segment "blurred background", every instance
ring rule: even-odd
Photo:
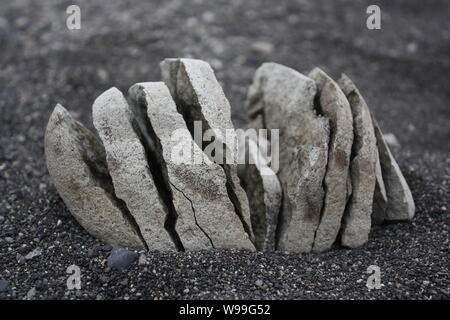
[[[13,131],[2,129],[1,134],[17,140],[19,132],[41,146],[43,130],[51,110],[58,101],[86,123],[90,121],[90,105],[102,91],[114,85],[125,92],[135,82],[160,80],[159,62],[166,57],[191,57],[206,60],[212,65],[233,107],[233,120],[238,127],[246,123],[246,115],[243,109],[246,92],[256,68],[266,61],[275,61],[306,73],[315,66],[319,66],[336,78],[343,72],[351,76],[359,87],[385,131],[393,132],[400,142],[423,151],[441,149],[443,141],[449,141],[449,93],[448,86],[450,42],[449,1],[420,1],[410,0],[382,1],[314,0],[281,1],[261,0],[195,0],[191,1],[165,0],[58,1],[54,0],[29,1],[17,0],[0,2],[0,34],[1,54],[0,103],[2,124],[6,122]],[[381,30],[370,30],[366,28],[367,8],[371,4],[377,4],[381,9]],[[66,7],[77,4],[81,10],[81,30],[68,30]]]

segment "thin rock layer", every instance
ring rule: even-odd
[[[204,61],[189,59],[167,59],[160,63],[164,82],[139,83],[130,88],[130,106],[118,89],[112,87],[97,98],[93,106],[94,124],[102,140],[97,138],[78,122],[61,106],[57,104],[48,124],[45,139],[45,149],[48,169],[58,191],[73,215],[88,232],[106,242],[136,249],[189,251],[216,248],[238,248],[297,252],[324,251],[333,246],[339,234],[341,245],[352,248],[361,246],[367,241],[372,223],[394,220],[408,220],[413,219],[415,208],[411,192],[378,126],[361,94],[351,80],[343,74],[338,84],[317,67],[307,77],[287,67],[273,63],[264,63],[256,72],[248,94],[246,106],[252,128],[270,130],[261,146],[261,131],[242,143],[241,131],[235,131],[231,121],[229,104],[210,66]],[[243,148],[247,163],[236,168],[241,158],[237,146]]]
[[[105,147],[108,166],[117,196],[124,201],[137,223],[149,249],[165,251],[170,250],[177,250],[176,242],[165,227],[166,222],[169,218],[167,209],[160,197],[149,167],[148,157],[138,132],[138,126],[129,106],[121,92],[115,88],[111,88],[99,96],[95,101],[93,107],[93,122]]]
[[[243,225],[252,242],[254,237],[251,225],[249,203],[245,192],[241,187],[239,178],[237,174],[237,139],[234,133],[234,127],[231,121],[231,108],[209,64],[201,60],[189,59],[165,59],[161,64],[162,76],[172,95],[177,105],[178,110],[183,116],[191,133],[195,134],[194,121],[202,122],[202,131],[212,130],[216,139],[215,144],[222,143],[223,151],[216,150],[220,156],[220,163],[223,168],[227,178],[227,186],[228,194]],[[209,147],[201,143],[200,147],[205,150]]]
[[[325,175],[327,162],[329,129],[328,121],[317,113],[314,107],[314,100],[317,89],[314,81],[292,69],[275,63],[264,63],[256,72],[248,94],[247,107],[250,119],[254,119],[258,114],[262,115],[265,127],[269,129],[279,129],[279,168],[278,175],[283,191],[283,202],[278,225],[278,249],[293,252],[308,252],[312,249],[315,231],[319,223],[324,193],[322,182]]]
[[[330,137],[328,153],[327,171],[324,180],[325,196],[319,225],[316,231],[313,250],[319,252],[329,249],[335,241],[339,231],[347,200],[348,178],[348,174],[351,150],[353,141],[353,122],[351,109],[346,97],[337,84],[328,75],[318,68],[316,68],[308,74],[316,83],[318,90],[318,107],[320,111],[330,122]]]
[[[138,231],[130,217],[126,207],[114,194],[114,189],[106,167],[105,150],[100,141],[87,129],[80,123],[72,118],[65,108],[58,104],[55,108],[48,122],[45,137],[45,151],[47,167],[57,190],[75,219],[93,236],[109,243],[140,250],[145,249],[145,244],[141,239]]]
[[[378,211],[376,215],[387,221],[410,220],[414,217],[415,211],[415,204],[409,187],[382,134],[380,127],[374,118],[372,118],[374,126],[378,149],[382,175],[387,195],[387,202],[384,203],[378,199],[380,205],[377,208]],[[380,194],[376,194],[377,198]]]
[[[373,197],[376,181],[376,159],[378,155],[374,130],[369,109],[365,101],[354,84],[346,75],[342,75],[338,83],[347,97],[352,111],[354,128],[354,141],[350,166],[350,170],[352,182],[352,194],[347,206],[342,228],[341,237],[341,245],[348,247],[358,247],[364,244],[368,239],[371,226],[371,220]]]
[[[174,206],[178,217],[175,228],[186,250],[196,250],[212,248],[244,248],[254,250],[253,246],[244,230],[239,217],[235,214],[233,205],[227,195],[225,174],[222,168],[208,159],[194,142],[190,135],[182,116],[177,112],[175,104],[166,85],[160,81],[155,83],[139,83],[130,88],[130,94],[133,100],[146,110],[149,122],[153,132],[157,153],[163,166],[164,176],[171,190]],[[194,159],[202,160],[194,164]]]
[[[255,236],[255,245],[258,250],[267,251],[275,251],[275,239],[279,213],[281,208],[282,194],[281,186],[276,174],[270,167],[265,155],[260,150],[257,141],[249,137],[247,142],[244,140],[241,148],[243,153],[246,154],[247,162],[240,171],[240,179],[249,199],[252,226]]]

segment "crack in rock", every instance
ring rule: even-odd
[[[282,198],[282,192],[280,183],[274,171],[268,165],[270,161],[265,157],[266,153],[261,152],[256,140],[252,137],[248,137],[248,141],[243,140],[240,146],[242,154],[248,158],[248,162],[239,170],[239,174],[243,187],[247,194],[250,206],[252,227],[255,235],[255,245],[258,250],[267,251],[275,251],[275,246],[276,229],[278,222],[278,216],[280,211]]]
[[[135,97],[135,96],[130,93],[129,98],[130,102],[129,105],[134,115],[135,122],[134,123],[135,130],[144,148],[146,155],[150,171],[160,198],[163,202],[168,213],[164,225],[165,228],[171,237],[179,251],[185,251],[185,247],[178,234],[175,227],[178,219],[178,212],[174,205],[173,194],[168,182],[167,171],[166,165],[162,156],[162,148],[158,138],[155,133],[151,124],[148,118],[146,105],[138,102]]]
[[[350,158],[353,141],[353,121],[351,109],[348,101],[345,95],[336,83],[324,72],[320,68],[316,68],[310,72],[308,76],[315,81],[318,91],[317,93],[321,111],[324,116],[329,119],[330,127],[330,138],[329,142],[327,168],[324,181],[325,185],[325,195],[320,220],[315,235],[313,250],[317,252],[321,252],[331,248],[339,232],[341,224],[341,220],[345,210],[347,199],[347,181],[349,170]]]
[[[192,135],[195,134],[193,121],[202,121],[202,135],[209,129],[214,131],[214,137],[220,142],[214,142],[215,147],[221,143],[225,152],[215,149],[220,152],[214,158],[221,158],[220,163],[226,175],[228,195],[234,206],[235,211],[241,222],[245,231],[253,242],[254,236],[251,227],[250,211],[247,197],[245,192],[242,188],[237,173],[237,143],[230,145],[229,141],[237,142],[231,120],[230,106],[210,66],[205,61],[190,59],[165,59],[161,64],[163,78],[176,102],[178,110],[183,116]],[[206,146],[199,145],[205,152],[213,143]],[[200,141],[194,137],[195,142]]]
[[[250,120],[249,128],[266,130],[249,136],[247,132],[235,131],[230,116],[230,106],[210,66],[205,61],[190,59],[166,59],[160,64],[164,82],[137,83],[129,89],[129,103],[118,89],[112,88],[100,95],[93,104],[93,120],[99,139],[72,117],[60,104],[56,106],[48,122],[45,137],[45,153],[48,170],[58,192],[74,217],[89,233],[105,242],[138,250],[189,251],[218,248],[231,248],[266,251],[279,250],[294,252],[322,252],[337,244],[352,248],[359,247],[367,242],[372,224],[385,221],[410,220],[414,217],[415,205],[408,185],[361,93],[347,76],[343,75],[337,83],[317,67],[306,76],[290,68],[274,63],[264,63],[256,72],[247,96],[246,107]],[[276,160],[278,172],[271,169]],[[247,161],[241,166],[242,154]]]
[[[48,170],[59,194],[77,221],[92,235],[108,243],[140,250],[147,248],[125,204],[115,196],[112,182],[106,167],[106,159],[104,147],[98,139],[78,121],[74,120],[67,110],[58,104],[53,111],[47,126],[45,138],[45,152]]]
[[[209,160],[200,148],[193,141],[182,116],[177,111],[176,106],[166,85],[161,82],[153,83],[139,83],[130,88],[130,96],[147,110],[149,125],[152,129],[157,152],[164,164],[164,175],[172,187],[173,199],[178,215],[177,223],[175,227],[186,250],[198,250],[211,248],[212,243],[216,247],[229,247],[255,249],[251,243],[239,227],[239,222],[230,203],[227,199],[226,188],[226,180],[222,168]],[[196,163],[191,163],[195,159],[200,160]],[[185,204],[186,199],[190,202]]]
[[[93,104],[93,118],[95,126],[105,147],[107,164],[110,172],[117,196],[124,201],[135,219],[150,250],[174,250],[178,249],[170,234],[165,227],[168,211],[159,195],[149,167],[147,155],[136,130],[137,125],[132,112],[122,93],[117,88],[111,88],[99,96]]]
[[[192,200],[189,199],[184,192],[179,189],[172,183],[170,183],[173,188],[174,188],[184,196],[189,202],[190,203],[193,214],[193,215],[195,222],[195,223],[198,227],[208,239],[210,243],[212,248],[216,248],[215,247],[212,240],[208,235],[204,229],[200,226],[197,220],[195,209],[193,204]]]
[[[314,100],[317,89],[314,81],[292,69],[275,63],[264,63],[256,72],[248,94],[247,105],[247,110],[251,110],[250,118],[256,114],[256,110],[263,111],[267,129],[279,129],[279,168],[278,175],[283,191],[283,200],[277,233],[278,242],[276,247],[280,250],[295,252],[308,252],[312,249],[314,238],[314,233],[318,225],[324,196],[322,184],[325,174],[328,155],[328,145],[329,129],[328,120],[317,114],[314,108]]]
[[[415,204],[409,187],[382,134],[381,130],[376,120],[372,117],[378,149],[383,181],[386,187],[387,201],[384,207],[378,208],[383,211],[376,215],[384,217],[384,220],[391,221],[410,220],[414,217],[415,211]]]
[[[349,101],[354,121],[354,140],[351,158],[350,168],[352,183],[352,195],[348,202],[342,225],[341,240],[341,245],[352,248],[358,247],[367,242],[371,226],[371,218],[374,192],[376,181],[376,160],[377,154],[376,139],[369,109],[365,101],[354,84],[346,75],[342,75],[338,83]]]

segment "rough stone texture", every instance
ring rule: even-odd
[[[327,169],[324,181],[325,196],[319,225],[316,231],[313,250],[319,252],[329,249],[336,239],[341,225],[341,220],[344,213],[347,200],[348,180],[350,157],[353,140],[353,121],[350,106],[345,95],[336,83],[326,74],[318,68],[316,68],[310,72],[309,77],[315,80],[318,90],[318,99],[320,112],[330,120],[330,136]]]
[[[381,206],[376,209],[382,211],[376,214],[379,217],[384,217],[385,220],[410,220],[414,217],[415,211],[415,204],[409,187],[400,169],[383,137],[381,130],[376,120],[372,117],[378,149],[382,175],[386,190],[387,198],[387,203],[385,207]]]
[[[153,178],[151,174],[145,148],[140,139],[140,135],[137,131],[138,126],[127,102],[120,91],[115,88],[111,88],[99,96],[95,101],[93,107],[93,121],[106,149],[106,158],[116,193],[117,197],[123,200],[139,226],[142,235],[147,245],[150,250],[176,250],[177,248],[169,233],[165,228],[165,223],[168,218],[168,212],[159,195]]]
[[[193,132],[192,126],[194,121],[202,121],[203,130],[212,129],[215,133],[216,139],[224,143],[225,155],[226,160],[222,166],[227,177],[227,186],[229,197],[235,207],[236,211],[252,241],[255,239],[251,228],[250,211],[247,197],[245,192],[242,188],[237,173],[237,152],[238,144],[233,131],[227,132],[225,130],[235,130],[231,120],[231,107],[209,64],[201,60],[189,59],[165,59],[161,64],[161,69],[163,80],[169,88],[172,95],[177,105],[178,111],[182,114],[186,121],[189,130]],[[226,141],[222,138],[226,137]]]
[[[278,221],[279,212],[281,208],[282,194],[281,186],[275,172],[269,167],[264,153],[260,152],[257,142],[250,138],[247,143],[244,142],[242,146],[243,151],[247,156],[248,162],[240,172],[240,177],[244,188],[248,197],[250,206],[252,226],[255,236],[255,245],[258,250],[267,251],[271,251],[275,250],[275,233]]]
[[[127,216],[126,208],[122,202],[115,197],[112,183],[106,167],[105,151],[100,141],[88,130],[71,116],[61,105],[56,105],[48,123],[45,138],[45,150],[47,167],[59,194],[74,217],[90,234],[108,243],[120,245],[136,249],[144,249],[145,245],[141,240],[137,230]]]
[[[341,245],[353,248],[361,245],[367,242],[371,227],[371,220],[373,197],[376,181],[376,160],[378,156],[375,136],[370,111],[364,99],[354,84],[347,76],[343,74],[338,82],[340,87],[348,99],[351,109],[353,117],[354,139],[351,158],[350,167],[352,194],[347,205],[342,225],[341,238]]]
[[[322,183],[325,174],[327,161],[329,128],[327,120],[315,113],[314,106],[314,99],[316,92],[316,86],[313,80],[290,68],[274,63],[265,63],[256,71],[253,82],[249,90],[247,100],[247,108],[250,118],[255,118],[257,114],[262,114],[266,124],[267,129],[279,129],[279,159],[280,167],[278,175],[283,191],[283,202],[281,215],[279,221],[279,236],[278,249],[295,252],[308,252],[312,249],[314,234],[319,222],[324,194]]]
[[[211,248],[243,248],[254,250],[254,247],[247,234],[228,197],[226,187],[226,177],[223,169],[218,165],[212,162],[194,142],[188,130],[181,114],[177,112],[175,104],[166,85],[162,81],[153,83],[139,83],[130,88],[130,94],[133,100],[147,111],[149,125],[152,129],[158,156],[163,164],[163,169],[166,182],[169,186],[174,206],[178,216],[175,228],[186,250],[197,250]],[[186,159],[181,155],[181,159],[177,159],[180,150],[189,152],[190,156]],[[195,159],[204,159],[198,163],[191,163]],[[183,134],[174,136],[175,132]]]

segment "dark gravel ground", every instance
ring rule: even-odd
[[[35,299],[94,299],[265,298],[274,299],[395,298],[448,299],[450,294],[449,257],[449,233],[450,119],[448,79],[450,72],[450,7],[448,1],[376,1],[382,10],[382,29],[373,31],[365,28],[366,8],[373,1],[279,1],[234,0],[230,1],[86,1],[15,1],[0,2],[0,279],[7,288],[0,293],[0,299],[23,299],[28,295]],[[56,102],[60,102],[91,128],[91,103],[104,90],[114,85],[125,91],[135,82],[160,80],[158,64],[164,57],[199,57],[211,63],[233,106],[233,119],[238,127],[246,123],[242,105],[254,70],[264,61],[276,61],[305,72],[317,65],[336,77],[342,72],[349,74],[358,85],[386,133],[394,133],[402,146],[393,150],[412,190],[417,205],[416,216],[412,223],[390,224],[374,229],[367,244],[356,250],[337,249],[323,254],[252,253],[244,251],[221,250],[193,253],[147,253],[147,265],[134,264],[128,271],[108,271],[106,261],[110,248],[91,237],[75,222],[52,186],[45,165],[43,140],[45,125]],[[70,31],[65,28],[65,8],[73,2],[81,6],[82,30]],[[66,287],[66,268],[73,263],[81,267],[82,290],[68,291]],[[366,287],[368,265],[378,265],[381,270],[382,289],[369,291]],[[27,261],[22,257],[37,247],[43,249],[41,254]]]

